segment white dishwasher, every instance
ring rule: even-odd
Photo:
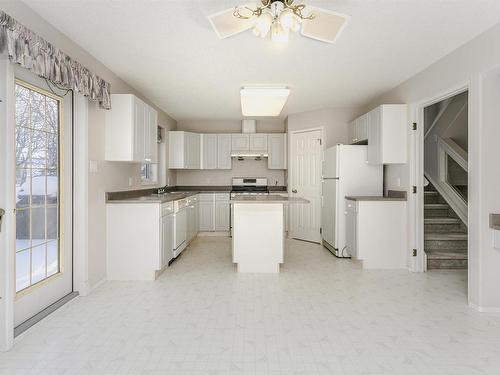
[[[357,238],[357,221],[358,217],[357,202],[350,200],[346,200],[346,208],[345,212],[346,218],[346,247],[343,251],[352,258],[357,258],[358,254],[357,247],[358,249]]]
[[[187,245],[187,219],[188,199],[181,199],[174,202],[174,239],[173,258],[177,257],[185,248]]]
[[[160,269],[170,264],[173,258],[174,240],[174,219],[175,221],[174,215],[173,202],[170,202],[162,204],[161,209],[161,239],[160,264],[161,265]]]

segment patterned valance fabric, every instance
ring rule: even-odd
[[[0,53],[7,51],[10,60],[33,72],[39,76],[45,78],[58,85],[82,94],[92,100],[99,102],[102,108],[111,109],[110,84],[99,77],[45,40],[4,12],[0,10]]]

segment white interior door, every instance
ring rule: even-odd
[[[15,88],[15,140],[15,152],[11,155],[15,176],[15,193],[13,197],[15,208],[15,232],[12,239],[12,250],[15,254],[15,284],[14,325],[19,325],[50,305],[72,292],[73,287],[72,250],[72,93],[65,90],[60,90],[22,68],[15,70],[16,77]]]
[[[290,211],[291,226],[290,227],[290,234],[292,238],[320,243],[321,239],[320,229],[321,227],[321,168],[322,134],[321,130],[309,130],[311,131],[297,132],[292,133],[290,139],[291,146],[290,155],[290,184],[289,182],[290,193],[292,197],[300,197],[308,200],[310,204],[292,204]]]

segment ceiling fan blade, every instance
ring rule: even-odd
[[[302,22],[301,35],[324,42],[330,43],[334,44],[337,39],[347,24],[350,19],[350,17],[346,15],[332,11],[310,6],[306,6],[304,14],[308,14],[313,13],[315,16],[313,20],[305,20]]]
[[[242,19],[238,18],[233,15],[234,8],[230,8],[216,13],[209,16],[207,16],[214,30],[220,39],[223,39],[229,37],[247,30],[253,27],[254,23],[254,19]],[[256,3],[248,3],[241,6],[243,9],[247,7],[251,9],[257,9]]]

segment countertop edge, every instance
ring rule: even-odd
[[[374,196],[345,196],[346,201],[347,200],[356,201],[376,202],[391,201],[398,201],[405,202],[408,200],[405,198],[392,197]]]

